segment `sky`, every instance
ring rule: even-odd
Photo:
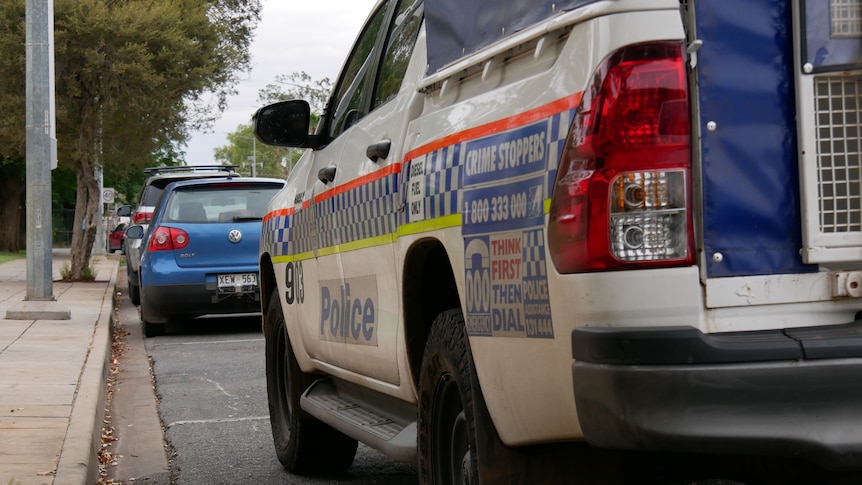
[[[359,30],[375,4],[377,0],[263,0],[261,17],[250,50],[252,54],[252,70],[247,73],[241,73],[236,95],[229,99],[228,106],[219,119],[205,132],[193,132],[185,149],[187,164],[192,165],[214,164],[213,149],[228,144],[227,134],[236,130],[240,124],[248,124],[258,105],[258,92],[278,76],[305,70],[315,81],[327,77],[334,83]]]

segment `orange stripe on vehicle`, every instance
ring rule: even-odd
[[[379,179],[395,174],[400,173],[402,169],[402,162],[394,163],[379,170],[350,181],[332,189],[321,193],[313,197],[316,203],[349,191]]]
[[[580,103],[583,92],[578,92],[534,109],[463,131],[438,139],[408,152],[404,157],[402,163],[439,149],[465,141],[479,138],[504,131],[546,118],[563,111],[577,107]]]
[[[582,96],[582,91],[527,111],[438,139],[408,152],[401,161],[369,174],[350,181],[339,186],[314,196],[314,201],[319,202],[349,191],[384,177],[401,172],[404,163],[427,153],[461,142],[505,131],[547,118],[563,111],[577,107],[580,103]],[[309,200],[302,203],[302,209],[307,209]]]
[[[265,222],[273,218],[283,216],[291,216],[295,212],[294,208],[286,208],[284,209],[279,209],[268,213],[264,216],[262,221]]]

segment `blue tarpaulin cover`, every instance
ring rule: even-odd
[[[748,0],[702,0],[696,2],[697,34],[704,44],[698,52],[698,93],[701,111],[700,123],[702,132],[704,249],[710,277],[792,273],[816,271],[817,265],[804,265],[798,252],[802,246],[793,53],[791,0],[752,1]],[[717,125],[715,131],[708,130],[705,125],[711,121]],[[712,259],[719,252],[724,259]]]

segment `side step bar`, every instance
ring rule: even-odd
[[[405,402],[364,389],[342,381],[337,382],[330,377],[314,382],[303,394],[300,401],[301,408],[316,418],[337,430],[374,448],[394,460],[414,463],[417,458],[417,423],[415,407]]]

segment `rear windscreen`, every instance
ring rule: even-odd
[[[511,0],[503,2],[496,0],[425,0],[425,7],[429,74],[465,56],[473,53],[512,34],[560,13],[594,3],[599,0]]]
[[[250,185],[242,184],[242,187],[232,187],[178,190],[173,193],[168,201],[162,220],[166,222],[191,222],[195,223],[214,222],[229,222],[261,220],[265,214],[266,207],[271,198],[281,189],[281,185]]]
[[[152,184],[145,187],[140,200],[139,205],[144,206],[155,206],[164,191],[164,187],[158,187]]]
[[[166,187],[171,183],[179,181],[203,178],[225,177],[224,173],[215,173],[207,175],[202,175],[197,173],[183,175],[177,176],[176,175],[153,180],[148,184],[144,188],[139,205],[146,206],[156,206]]]

